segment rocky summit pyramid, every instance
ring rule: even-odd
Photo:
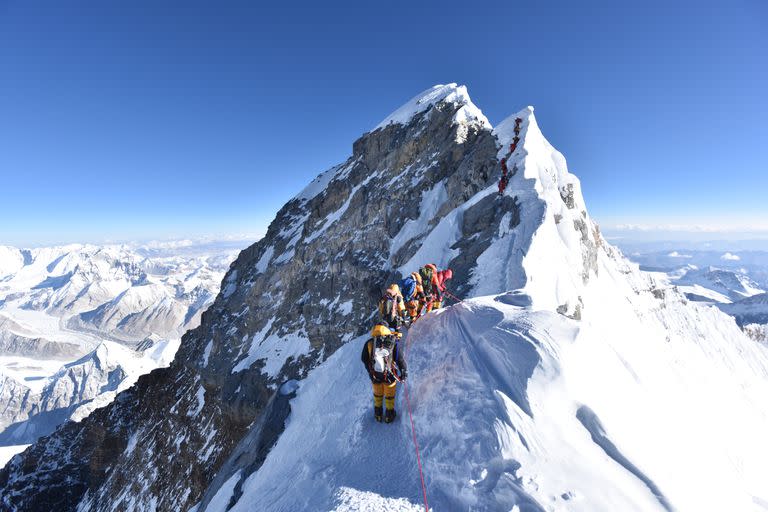
[[[6,510],[191,510],[199,512],[235,510],[425,510],[425,497],[431,510],[747,510],[767,506],[768,350],[744,336],[732,319],[715,309],[689,303],[674,288],[663,288],[607,244],[588,215],[577,178],[568,172],[564,157],[543,138],[531,106],[492,127],[461,85],[438,85],[418,95],[354,143],[351,158],[319,176],[280,210],[264,238],[241,253],[232,265],[214,304],[203,314],[201,327],[186,333],[172,366],[153,372],[80,423],[68,423],[14,458],[0,474],[0,504]],[[410,370],[409,390],[413,431],[402,391],[398,399],[399,419],[390,426],[373,422],[370,386],[358,356],[376,315],[375,305],[385,285],[428,262],[453,269],[451,305],[418,321],[404,338]],[[498,191],[503,157],[512,176],[502,194]],[[422,488],[413,442],[414,432],[421,448],[424,482]],[[520,141],[511,152],[517,124]]]

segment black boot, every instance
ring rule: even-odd
[[[385,419],[384,417],[384,422],[387,423],[392,423],[394,420],[396,416],[396,411],[393,409],[387,409]]]
[[[377,407],[374,407],[374,413],[375,419],[377,422],[381,422],[382,418],[383,410],[381,406]]]

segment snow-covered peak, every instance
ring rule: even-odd
[[[455,82],[445,85],[436,85],[420,93],[396,110],[374,128],[374,131],[385,127],[390,124],[406,124],[416,115],[427,110],[432,106],[443,101],[463,106],[457,111],[453,121],[457,123],[477,123],[491,130],[491,124],[478,107],[470,99],[466,86],[458,86]]]
[[[510,290],[521,289],[530,297],[535,307],[564,313],[576,316],[580,315],[582,288],[596,269],[596,249],[602,242],[597,228],[590,219],[583,200],[579,179],[569,172],[564,156],[552,146],[543,135],[536,120],[533,107],[529,106],[505,119],[493,131],[498,146],[497,161],[505,160],[511,177],[503,195],[514,200],[516,216],[510,212],[509,222],[505,223],[490,247],[477,259],[478,267],[474,274],[472,295],[478,296],[498,294]],[[494,194],[497,187],[493,187],[484,194]]]
[[[537,192],[545,199],[553,199],[559,203],[563,196],[568,196],[568,201],[572,203],[572,208],[580,211],[586,209],[578,178],[569,172],[565,157],[556,149],[552,146],[543,134],[536,119],[533,106],[529,106],[515,114],[511,115],[496,126],[493,132],[501,146],[498,155],[499,159],[508,155],[511,144],[515,136],[514,128],[516,119],[522,119],[518,148],[510,160],[510,169],[517,162],[524,162],[522,178],[537,180],[535,184]]]
[[[0,278],[13,274],[24,265],[24,257],[20,250],[14,247],[4,246],[0,246]]]

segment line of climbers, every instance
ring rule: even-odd
[[[450,269],[440,270],[433,264],[428,264],[404,278],[398,283],[393,283],[387,288],[378,305],[380,319],[371,331],[371,337],[364,345],[361,357],[372,383],[374,403],[374,416],[376,421],[390,423],[396,418],[395,403],[396,387],[398,382],[404,382],[407,377],[407,365],[399,341],[402,337],[402,327],[409,326],[425,314],[442,306],[447,281],[451,279],[453,274]],[[384,415],[383,403],[387,407]]]
[[[513,167],[511,174],[508,173],[507,162],[517,148],[517,145],[520,139],[519,135],[521,130],[522,119],[518,117],[515,120],[515,125],[514,129],[515,135],[513,141],[510,145],[510,149],[506,156],[501,159],[500,164],[501,162],[502,175],[498,184],[499,195],[503,195],[505,189],[509,181],[510,177],[515,175],[518,169],[516,163]]]

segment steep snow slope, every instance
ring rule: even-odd
[[[594,290],[613,300],[600,315],[614,315],[608,323],[602,316],[576,322],[551,312],[515,305],[527,302],[521,293],[471,299],[416,324],[408,334],[411,382],[409,387],[431,506],[436,510],[547,510],[751,510],[755,498],[766,500],[764,481],[768,448],[759,441],[768,424],[768,408],[763,398],[768,390],[766,354],[732,325],[726,326],[717,312],[697,307],[692,314],[678,297],[663,302],[647,295],[630,303],[623,294],[628,289],[609,277]],[[340,510],[349,496],[355,496],[358,510],[423,510],[410,426],[401,396],[401,420],[391,427],[373,422],[368,381],[358,362],[362,337],[337,352],[302,383],[285,432],[259,471],[249,476],[238,472],[229,487],[242,493],[233,508],[212,504],[198,511],[250,510],[252,503],[261,502],[266,510]],[[667,342],[665,325],[685,334]]]
[[[471,295],[481,295],[423,319],[408,332],[411,396],[431,506],[438,510],[647,510],[748,510],[768,500],[763,484],[768,471],[768,445],[760,441],[768,424],[768,352],[742,334],[735,324],[715,309],[685,303],[683,295],[640,271],[604,242],[586,213],[578,182],[566,169],[564,159],[543,139],[530,109],[517,115],[524,116],[523,149],[510,164],[519,168],[505,193],[515,196],[522,215],[514,229],[503,225],[473,270]],[[237,464],[225,466],[196,511],[246,511],[257,501],[266,510],[421,510],[421,491],[405,405],[400,397],[401,421],[392,427],[373,422],[369,384],[358,359],[364,336],[349,342],[301,383],[284,433],[257,472]],[[489,187],[443,218],[403,270],[430,259],[447,265],[455,255],[432,250],[455,245],[457,218],[484,197],[496,195]],[[512,125],[507,121],[495,130],[504,154]]]
[[[564,158],[545,140],[529,107],[492,130],[462,89],[454,84],[426,90],[354,144],[350,160],[323,173],[280,211],[264,239],[243,252],[231,267],[214,305],[203,315],[201,326],[185,335],[172,366],[141,378],[135,386],[78,424],[69,423],[17,456],[0,473],[3,505],[28,510],[291,510],[419,510],[421,490],[401,394],[398,404],[401,416],[393,426],[373,423],[370,388],[359,360],[360,345],[373,320],[375,302],[383,286],[429,260],[454,269],[453,293],[468,300],[422,319],[408,333],[412,407],[422,451],[428,494],[434,510],[586,510],[745,509],[767,502],[764,494],[767,356],[764,347],[746,338],[726,314],[688,303],[673,288],[639,271],[603,240],[584,207],[578,180],[568,172]],[[522,118],[521,141],[508,166],[516,170],[503,196],[497,193],[498,159],[507,155],[517,115]]]

